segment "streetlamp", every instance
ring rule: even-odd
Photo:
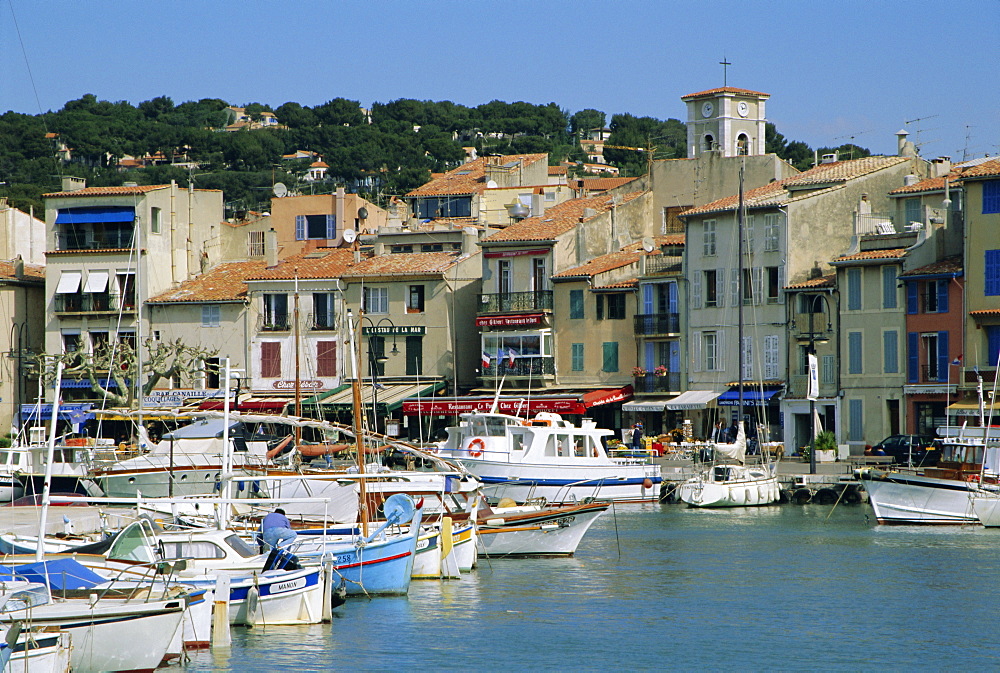
[[[379,332],[383,325],[387,325],[390,333],[393,337],[393,346],[389,354],[394,356],[399,353],[396,341],[395,324],[387,317],[383,317],[376,322],[364,314],[363,309],[359,314],[359,321],[362,325],[366,320],[369,324],[368,343],[368,357],[370,374],[372,382],[373,399],[372,410],[372,428],[375,433],[379,433],[377,416],[378,402],[378,390],[383,386],[379,382],[380,370],[388,360],[384,351],[384,338]],[[376,337],[382,341],[379,348],[374,347]],[[348,310],[348,320],[352,311]],[[356,376],[360,379],[360,372]]]
[[[814,326],[814,317],[816,310],[816,301],[824,296],[820,294],[814,294],[810,296],[808,318],[808,333],[804,336],[808,337],[807,354],[807,367],[808,379],[807,394],[810,404],[810,422],[812,426],[812,438],[810,450],[810,474],[816,474],[816,420],[817,416],[815,404],[818,396],[818,362],[816,356],[816,345],[828,343],[830,338],[823,336],[817,337]],[[829,321],[825,333],[829,333],[830,327]]]

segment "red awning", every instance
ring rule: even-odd
[[[239,411],[253,411],[278,412],[283,411],[286,405],[294,401],[290,398],[284,397],[250,397],[238,402],[235,400],[231,400],[231,409]],[[204,401],[197,407],[201,410],[223,410],[224,405],[224,401],[216,398]]]
[[[632,397],[632,386],[626,386],[622,388],[597,390],[571,394],[536,396],[531,398],[506,396],[499,399],[498,413],[521,415],[545,412],[582,415],[590,407],[628,400]],[[403,414],[409,416],[444,415],[455,416],[464,413],[489,412],[495,399],[491,396],[487,397],[464,397],[438,398],[419,400],[408,400],[403,403]]]

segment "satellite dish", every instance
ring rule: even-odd
[[[642,240],[642,248],[646,253],[652,252],[655,248],[655,241],[650,237],[644,237]]]
[[[357,232],[353,229],[348,228],[343,231],[343,240],[348,243],[352,243],[356,240],[357,236]]]
[[[497,182],[493,180],[489,180],[486,185],[486,188],[490,189],[494,189],[498,188],[498,184]]]
[[[364,220],[368,219],[368,212],[366,208],[365,207],[361,207],[358,211],[358,218]]]
[[[275,197],[280,198],[285,197],[288,193],[288,189],[284,183],[278,182],[273,185],[272,190]]]
[[[411,519],[416,510],[416,506],[410,497],[401,493],[397,493],[388,497],[385,501],[383,509],[387,521],[393,520],[397,523]]]

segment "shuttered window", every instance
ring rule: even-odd
[[[993,214],[1000,213],[1000,180],[987,181],[982,183],[983,197],[983,205],[982,214]]]
[[[985,266],[984,270],[985,286],[985,296],[996,296],[1000,295],[1000,250],[987,250],[985,253]]]
[[[898,356],[898,332],[893,330],[883,332],[883,357],[884,373],[898,373],[899,369]]]
[[[570,319],[582,319],[585,317],[584,308],[584,294],[582,289],[570,290]]]
[[[571,370],[577,372],[584,371],[584,343],[573,343],[571,346]]]
[[[603,345],[603,372],[616,372],[619,370],[618,355],[618,342],[605,342]]]
[[[897,306],[897,267],[893,266],[887,266],[882,268],[883,292],[883,309],[895,309]]]
[[[861,276],[862,270],[859,268],[850,268],[847,270],[848,300],[847,310],[860,310],[862,307],[862,297]]]
[[[336,341],[317,341],[317,375],[324,377],[333,377],[337,375],[336,350]]]
[[[280,342],[261,342],[261,376],[264,378],[277,378],[281,376],[281,346]]]
[[[857,442],[863,441],[864,437],[863,432],[863,400],[857,399],[853,399],[849,401],[849,440]]]
[[[862,332],[850,332],[848,335],[848,374],[862,374],[862,364],[863,360],[862,345]]]

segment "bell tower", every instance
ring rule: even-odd
[[[712,153],[721,157],[765,154],[765,103],[770,94],[727,86],[686,95],[681,98],[687,105],[687,135],[688,157],[693,158]]]

